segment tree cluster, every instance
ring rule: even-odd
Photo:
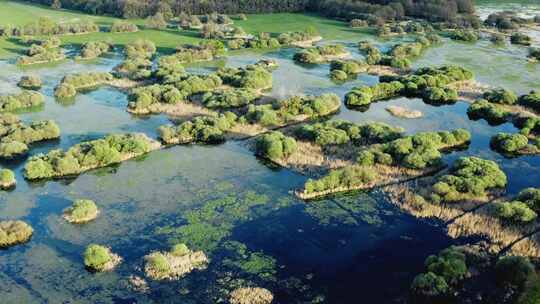
[[[58,150],[52,150],[46,154],[39,154],[30,158],[24,168],[24,175],[26,179],[33,180],[60,177],[79,174],[85,171],[96,168],[103,167],[149,152],[153,148],[154,142],[149,138],[143,134],[134,133],[136,134],[117,134],[109,135],[104,138],[80,143],[70,148],[66,151]]]

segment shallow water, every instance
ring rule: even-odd
[[[21,176],[22,162],[2,164],[16,171],[18,184],[13,192],[0,192],[0,219],[24,219],[34,227],[35,233],[30,242],[0,252],[0,292],[3,303],[219,303],[226,298],[226,291],[249,282],[273,290],[279,303],[301,303],[320,300],[326,303],[357,303],[360,297],[367,303],[404,302],[411,279],[422,269],[425,257],[461,240],[452,240],[434,223],[415,219],[392,206],[381,192],[358,193],[307,203],[295,199],[288,191],[303,184],[307,177],[286,170],[273,167],[258,159],[239,142],[230,142],[219,146],[176,146],[113,167],[95,170],[72,180],[28,183]],[[60,141],[32,146],[32,155],[55,148],[67,148],[78,142],[113,132],[144,132],[155,138],[157,127],[170,121],[166,116],[137,117],[125,112],[127,98],[124,93],[105,87],[77,96],[72,104],[59,104],[52,96],[54,87],[66,73],[94,70],[109,71],[121,58],[112,57],[89,63],[67,62],[50,66],[20,70],[10,62],[0,62],[0,90],[4,93],[16,91],[15,83],[25,73],[37,73],[45,82],[42,92],[48,96],[43,110],[19,115],[24,120],[55,119],[63,133]],[[471,131],[473,138],[469,150],[451,153],[444,158],[449,162],[463,155],[476,155],[498,161],[509,178],[508,192],[515,193],[524,187],[535,186],[540,178],[540,158],[536,156],[507,159],[489,150],[489,137],[500,131],[516,131],[512,125],[489,126],[485,121],[470,121],[466,116],[467,102],[438,107],[424,104],[421,100],[401,98],[392,101],[374,104],[364,113],[343,108],[335,117],[359,122],[378,121],[401,126],[409,133],[432,130],[446,130],[461,127]],[[530,65],[524,59],[525,49],[519,47],[495,48],[488,43],[464,44],[446,41],[444,45],[429,50],[414,65],[460,64],[472,69],[480,81],[496,86],[503,86],[521,93],[540,88],[540,65]],[[291,61],[295,49],[285,49],[265,54],[244,52],[214,63],[189,67],[191,71],[205,73],[223,65],[242,66],[266,58],[276,59],[281,66],[274,72],[273,97],[283,97],[298,93],[313,94],[332,92],[342,96],[355,85],[377,83],[377,77],[362,75],[352,81],[338,85],[328,80],[328,65],[298,66]],[[131,275],[141,275],[142,257],[153,250],[164,250],[177,241],[187,242],[191,248],[204,250],[212,260],[207,270],[194,272],[178,282],[150,283],[152,293],[142,294],[128,290],[126,280]],[[125,259],[115,272],[91,275],[84,268],[81,255],[86,245],[93,242],[108,245]],[[60,218],[62,211],[76,198],[94,199],[102,211],[97,220],[82,226],[69,225]],[[424,117],[415,121],[393,117],[384,108],[389,105],[399,105],[423,111]],[[348,43],[354,57],[360,56],[354,48],[356,40]],[[359,36],[358,40],[373,38]],[[384,45],[392,42],[378,41]]]

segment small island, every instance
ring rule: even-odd
[[[33,234],[33,230],[31,226],[26,223],[26,222],[18,220],[7,220],[5,221],[0,221],[0,248],[7,248],[15,245],[24,243],[28,242]]]
[[[122,258],[118,255],[112,252],[110,248],[101,245],[95,244],[89,244],[84,253],[84,264],[87,269],[92,272],[102,272],[109,271],[113,270],[116,266],[122,262]]]
[[[73,202],[73,205],[65,209],[62,216],[64,219],[70,223],[79,224],[85,223],[94,220],[99,215],[99,210],[96,205],[94,201],[90,200],[82,199],[78,199]]]
[[[146,256],[145,257],[145,265],[144,270],[147,276],[155,280],[178,280],[194,270],[200,270],[205,269],[208,263],[208,259],[202,251],[192,251],[184,244],[177,244],[170,249],[172,250],[165,252],[153,252]]]

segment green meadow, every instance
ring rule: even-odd
[[[353,39],[359,36],[362,30],[351,29],[343,22],[327,19],[316,15],[304,14],[278,13],[280,14],[271,14],[249,15],[248,20],[242,21],[235,20],[235,25],[241,26],[244,30],[250,33],[269,32],[275,34],[288,31],[298,31],[310,26],[316,27],[325,39]],[[141,19],[128,20],[138,25],[142,29],[136,33],[111,33],[103,32],[79,35],[68,35],[60,36],[63,45],[79,45],[85,42],[95,40],[110,40],[115,44],[121,46],[132,41],[142,38],[152,40],[161,52],[170,52],[180,44],[197,42],[200,38],[197,31],[170,29],[158,30],[144,29],[145,20]],[[68,10],[53,10],[44,6],[26,4],[10,1],[0,1],[0,25],[24,25],[35,21],[40,17],[46,16],[58,22],[64,22],[77,21],[83,19],[91,20],[101,27],[110,26],[117,18],[90,15]],[[23,53],[24,46],[18,44],[16,39],[2,38],[0,42],[0,58],[8,58]]]

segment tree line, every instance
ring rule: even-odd
[[[107,14],[129,18],[150,16],[160,13],[167,17],[177,16],[181,13],[192,14],[205,14],[216,12],[228,14],[243,13],[299,12],[308,10],[322,13],[327,16],[348,19],[359,18],[357,19],[377,18],[386,20],[403,18],[404,16],[425,18],[434,21],[455,21],[460,14],[471,15],[474,11],[474,0],[191,0],[187,1],[181,0],[82,0],[26,0],[30,2],[48,5],[54,8],[64,8],[78,10],[93,14]]]

